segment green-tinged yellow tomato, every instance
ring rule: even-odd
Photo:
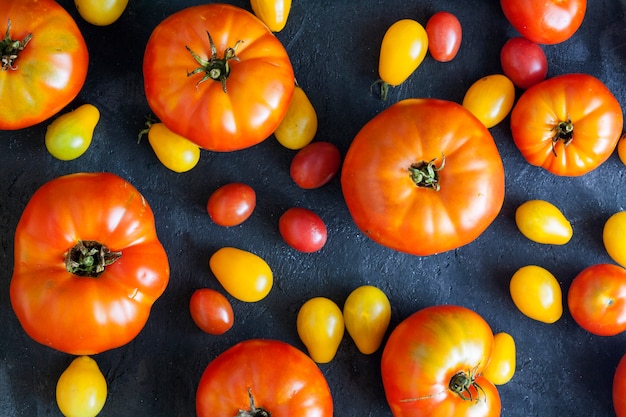
[[[516,348],[514,339],[510,334],[503,332],[494,335],[494,346],[490,361],[481,374],[495,385],[501,385],[505,384],[511,380],[515,372],[516,366]]]
[[[236,299],[247,302],[254,302],[259,301],[267,296],[273,285],[273,273],[266,261],[257,255],[244,250],[232,247],[223,247],[215,252],[211,257],[209,262],[210,268],[217,279],[228,293]]]
[[[494,74],[483,77],[470,86],[465,95],[462,104],[488,128],[494,127],[504,119],[510,112],[513,107],[515,99],[515,87],[512,81],[504,75],[500,74]]]
[[[101,26],[106,26],[111,24],[118,20],[126,8],[129,0],[75,0],[75,5],[79,13],[84,20],[94,25]]]
[[[56,390],[56,398],[58,406],[63,415],[67,417],[94,417],[99,414],[104,406],[107,395],[107,383],[95,360],[88,356],[80,356],[75,358],[61,375],[57,383]]]
[[[280,144],[289,149],[297,150],[302,148],[311,142],[314,138],[317,132],[318,122],[316,111],[305,92],[301,87],[296,85],[289,107],[285,116],[274,133],[274,135]]]
[[[291,0],[251,0],[251,7],[254,13],[259,19],[265,23],[272,32],[279,32],[286,26],[292,2]]]
[[[519,310],[525,315],[532,319],[546,323],[554,323],[562,316],[563,308],[562,291],[560,285],[552,273],[544,268],[534,265],[528,265],[521,268],[515,272],[510,282],[510,292],[514,303]]]
[[[352,338],[360,352],[364,354],[370,354],[375,352],[380,346],[390,321],[391,315],[391,306],[387,296],[383,291],[376,287],[369,285],[363,285],[352,291],[344,303],[343,314],[346,329],[348,333]]]
[[[571,238],[573,234],[573,230],[571,224],[559,209],[553,204],[543,200],[529,200],[520,205],[516,211],[515,218],[517,226],[521,233],[529,239],[538,243],[560,245],[566,244]]]
[[[75,159],[84,154],[89,147],[92,141],[94,131],[100,117],[100,112],[96,107],[90,104],[85,104],[72,111],[64,114],[55,119],[48,127],[45,136],[45,145],[51,155],[60,160],[66,161]]]
[[[162,123],[154,123],[149,125],[148,130],[148,140],[159,161],[166,167],[172,171],[180,173],[189,171],[196,166],[200,158],[200,148],[196,144],[185,138],[173,132]]]
[[[622,266],[626,268],[626,211],[621,211],[612,215],[605,223],[603,230],[603,241],[606,251],[613,260]]]
[[[338,306],[330,299],[323,297],[315,297],[305,302],[300,309],[297,316],[297,331],[300,338],[306,347],[311,358],[318,363],[329,363],[335,356],[344,333],[344,321],[342,312]]]

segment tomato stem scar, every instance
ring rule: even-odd
[[[11,20],[8,19],[7,29],[4,39],[0,41],[0,49],[2,65],[2,71],[11,70],[17,70],[18,67],[15,65],[15,61],[18,57],[19,52],[23,50],[32,38],[32,33],[30,33],[22,40],[13,40],[10,35],[11,29]]]
[[[230,73],[230,67],[229,60],[239,61],[239,59],[236,55],[236,50],[239,44],[243,42],[242,40],[238,40],[233,47],[226,48],[223,58],[219,58],[217,54],[217,49],[209,32],[207,31],[211,52],[211,56],[208,60],[201,57],[188,46],[185,46],[195,60],[200,66],[192,71],[187,73],[188,77],[202,72],[206,73],[201,80],[196,83],[196,89],[200,83],[210,79],[221,82],[223,91],[227,93],[226,80]]]
[[[248,393],[250,404],[250,410],[244,410],[240,409],[235,417],[271,417],[270,413],[266,410],[262,408],[257,408],[254,402],[254,398],[251,391],[251,388],[248,388]]]
[[[66,253],[65,263],[67,271],[75,275],[80,276],[98,278],[104,271],[106,266],[110,265],[120,258],[122,254],[121,252],[111,252],[107,247],[96,241],[85,241],[79,240],[77,244]]]
[[[414,163],[408,169],[411,179],[418,187],[431,188],[436,191],[440,191],[439,173],[443,168],[445,164],[445,156],[442,155],[440,167],[435,167],[435,162],[437,158],[434,158],[427,162],[423,161]]]

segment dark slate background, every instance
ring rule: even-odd
[[[171,279],[165,294],[156,303],[146,327],[131,344],[94,356],[108,381],[109,395],[101,416],[195,416],[195,388],[206,365],[221,352],[239,341],[251,338],[277,338],[304,350],[295,330],[297,309],[310,297],[327,296],[342,306],[347,295],[359,285],[374,284],[387,293],[392,305],[392,327],[413,312],[425,306],[450,302],[474,309],[488,321],[495,332],[507,331],[517,343],[517,369],[512,381],[500,388],[503,416],[613,416],[610,393],[614,369],[626,349],[626,336],[596,337],[579,328],[567,312],[552,326],[531,320],[517,311],[508,293],[509,278],[522,265],[537,264],[549,269],[561,283],[564,295],[577,272],[594,263],[611,262],[602,245],[602,225],[612,213],[626,209],[625,168],[615,154],[597,170],[578,178],[560,178],[527,164],[512,142],[507,119],[491,130],[506,167],[506,198],[500,215],[484,234],[467,246],[435,256],[417,257],[391,251],[367,239],[354,225],[345,206],[338,178],[319,190],[300,190],[291,180],[287,169],[295,152],[285,149],[272,137],[251,149],[218,155],[204,150],[197,168],[180,175],[161,166],[146,140],[137,144],[137,135],[150,111],[144,98],[141,65],[144,47],[153,28],[168,15],[200,1],[132,0],[122,17],[113,25],[98,28],[81,20],[71,0],[59,1],[76,18],[91,51],[87,83],[67,111],[89,101],[102,111],[92,145],[85,155],[72,162],[57,161],[46,151],[43,138],[48,122],[23,130],[0,133],[0,416],[60,416],[55,400],[55,382],[73,358],[33,342],[23,331],[12,311],[8,294],[13,262],[13,234],[23,208],[36,189],[52,178],[79,171],[112,171],[129,181],[142,192],[155,212],[158,232],[171,262]],[[364,0],[295,0],[285,29],[278,34],[291,57],[297,78],[315,106],[320,121],[316,139],[334,142],[344,155],[353,137],[368,120],[397,100],[412,97],[433,97],[461,102],[467,88],[482,76],[500,72],[499,49],[515,33],[495,0],[442,1]],[[549,63],[549,76],[573,72],[586,72],[603,80],[621,103],[626,102],[625,72],[626,52],[625,4],[623,0],[591,0],[581,29],[566,43],[544,47]],[[379,46],[386,28],[397,19],[411,17],[423,23],[440,9],[456,14],[464,28],[462,47],[453,62],[439,63],[428,57],[406,83],[392,90],[386,103],[370,95],[369,85],[376,80]],[[211,253],[228,244],[263,256],[275,273],[275,285],[267,298],[255,304],[233,300],[235,326],[223,336],[204,335],[192,322],[187,305],[194,290],[205,286],[222,290],[207,266]],[[347,332],[332,363],[319,365],[331,386],[337,416],[392,416],[384,397],[379,367],[380,352],[367,356],[359,353]],[[537,197],[557,204],[573,224],[574,236],[566,246],[544,246],[527,240],[515,229],[514,210],[521,202]],[[226,229],[212,224],[204,208],[209,194],[220,185],[239,180],[254,186],[259,202],[251,218],[240,226]],[[329,241],[319,253],[302,254],[284,244],[277,229],[278,217],[292,205],[313,209],[328,223]],[[230,0],[232,4],[251,10],[248,1]]]

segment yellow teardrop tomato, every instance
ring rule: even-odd
[[[603,241],[606,251],[613,260],[622,266],[626,268],[626,211],[622,211],[614,214],[606,221],[603,230]]]
[[[533,241],[538,243],[560,245],[566,244],[571,238],[573,234],[573,230],[571,224],[559,209],[549,202],[542,200],[529,200],[520,205],[517,209],[515,215],[515,219],[517,227],[524,236]]]
[[[485,369],[483,370],[482,375],[495,385],[501,385],[505,384],[511,380],[515,372],[516,364],[516,348],[514,339],[509,333],[502,332],[494,335],[494,345],[490,361]]]
[[[173,132],[162,123],[149,124],[148,131],[148,139],[151,146],[157,157],[164,166],[173,171],[180,173],[189,171],[196,166],[200,158],[200,148],[196,144],[185,138]]]
[[[75,5],[79,13],[84,20],[94,25],[101,26],[107,26],[117,21],[127,7],[128,0],[75,0]]]
[[[305,302],[300,309],[297,316],[297,331],[300,338],[306,347],[311,358],[318,363],[329,363],[335,356],[343,336],[345,327],[342,313],[338,306],[330,299],[323,297],[315,297]]]
[[[424,59],[428,50],[428,37],[425,28],[417,21],[410,19],[402,19],[394,23],[389,27],[384,36],[381,44],[378,69],[381,83],[381,99],[386,99],[389,86],[397,86],[404,82],[418,67]]]
[[[514,303],[519,310],[525,315],[532,319],[546,323],[555,323],[562,315],[563,310],[562,291],[560,285],[552,273],[542,267],[534,265],[529,265],[521,268],[515,272],[510,282],[510,292]]]
[[[100,112],[96,107],[90,104],[85,104],[72,111],[64,114],[55,119],[48,127],[45,136],[45,145],[51,155],[60,160],[66,161],[75,159],[84,154],[89,147],[92,141],[94,131],[100,117]]]
[[[232,247],[223,247],[214,253],[211,257],[209,263],[211,270],[219,282],[230,295],[239,300],[247,302],[255,302],[265,298],[270,291],[273,285],[273,274],[271,269],[267,263],[259,256],[250,252],[240,249]]]
[[[305,92],[301,87],[296,85],[289,107],[286,114],[276,130],[275,129],[274,135],[280,144],[289,149],[295,150],[300,149],[309,144],[317,134],[318,122],[316,111]]]
[[[621,162],[625,165],[626,165],[626,133],[621,136],[621,137],[618,143],[617,148],[618,156]]]
[[[500,74],[491,74],[480,79],[470,86],[465,95],[462,104],[467,109],[473,114],[488,128],[493,127],[502,121],[510,112],[513,107],[515,99],[515,87],[512,81],[504,75]]]
[[[61,375],[57,383],[56,390],[56,398],[58,406],[63,415],[67,417],[95,417],[103,408],[106,400],[107,392],[107,383],[96,362],[88,356],[79,356],[73,360],[66,370]]]
[[[259,19],[265,23],[272,32],[280,32],[286,25],[290,10],[292,1],[290,0],[251,0],[251,6],[254,13]]]
[[[357,288],[350,293],[345,302],[343,310],[343,315],[346,329],[348,333],[352,338],[360,352],[364,354],[370,354],[375,352],[380,346],[390,321],[391,315],[391,306],[387,296],[383,291],[376,287],[368,285],[364,285]]]

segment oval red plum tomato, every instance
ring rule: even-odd
[[[207,202],[207,211],[212,220],[218,225],[226,227],[235,226],[240,224],[250,217],[256,205],[256,193],[252,187],[243,183],[233,182],[220,187],[212,193]]]
[[[336,175],[339,169],[341,162],[341,155],[339,149],[333,144],[329,142],[313,142],[300,150],[294,157],[290,166],[290,175],[294,182],[300,187],[306,189],[313,189],[321,187],[331,181]]]
[[[301,252],[310,253],[318,251],[324,246],[327,240],[327,229],[323,220],[314,212],[308,209],[298,207],[294,207],[287,210],[279,219],[279,230],[282,237],[288,245]]]
[[[519,89],[527,89],[536,84],[546,79],[548,70],[548,62],[544,51],[540,45],[523,37],[516,37],[508,40],[501,49],[500,56],[501,65],[504,73]]]
[[[447,62],[453,59],[457,54],[461,44],[462,36],[462,27],[457,17],[451,13],[443,11],[439,11],[432,15],[426,24],[425,28],[428,38],[428,49],[434,60],[441,62]]]
[[[626,417],[626,353],[619,362],[614,375],[612,390],[612,396],[614,409],[617,417]]]
[[[195,324],[203,331],[209,334],[216,335],[220,335],[231,329],[234,323],[234,314],[232,306],[228,299],[222,294],[214,289],[206,288],[196,289],[190,299],[190,313]]]

